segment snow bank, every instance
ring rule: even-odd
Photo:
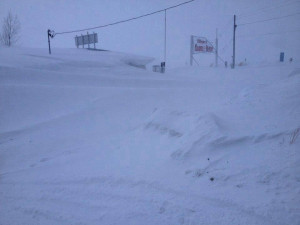
[[[299,218],[300,144],[300,87],[299,64],[290,64],[243,67],[235,69],[195,68],[185,68],[170,70],[163,75],[136,68],[149,62],[148,58],[109,52],[100,52],[77,49],[55,49],[50,57],[43,49],[4,49],[0,54],[0,202],[0,224],[216,224],[298,224]]]

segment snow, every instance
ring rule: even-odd
[[[244,66],[235,69],[186,67],[168,70],[166,74],[159,74],[140,68],[151,62],[152,58],[105,51],[89,51],[82,49],[53,49],[53,54],[49,56],[46,49],[14,48],[0,48],[0,225],[35,224],[258,224],[300,224],[300,154],[300,65],[296,63],[273,63]]]

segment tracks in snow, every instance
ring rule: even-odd
[[[159,184],[145,181],[133,181],[126,178],[101,177],[81,178],[70,180],[57,180],[48,182],[46,178],[42,180],[29,181],[19,180],[21,177],[17,175],[17,181],[14,177],[0,183],[0,199],[8,209],[4,210],[9,213],[4,214],[0,209],[0,224],[36,224],[38,220],[42,224],[112,224],[112,221],[121,224],[139,224],[139,221],[145,221],[145,224],[247,224],[276,224],[276,223],[232,203],[193,194],[164,187]],[[10,221],[12,215],[18,215],[23,219]]]

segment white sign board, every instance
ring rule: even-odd
[[[190,51],[190,64],[192,67],[194,58],[193,56],[194,54],[203,53],[217,53],[215,50],[215,49],[211,42],[208,41],[207,38],[203,37],[193,36],[191,36]]]
[[[192,36],[191,41],[191,52],[192,54],[203,53],[214,53],[214,48],[212,44],[204,37],[202,37]]]

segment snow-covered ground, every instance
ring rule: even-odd
[[[170,70],[165,74],[158,74],[138,68],[150,63],[152,58],[109,52],[98,52],[79,49],[55,49],[50,57],[45,49],[16,49],[2,48],[0,52],[0,225],[59,224],[189,224],[259,224],[300,224],[300,65],[296,63],[243,66],[234,70],[222,68],[183,68]]]

